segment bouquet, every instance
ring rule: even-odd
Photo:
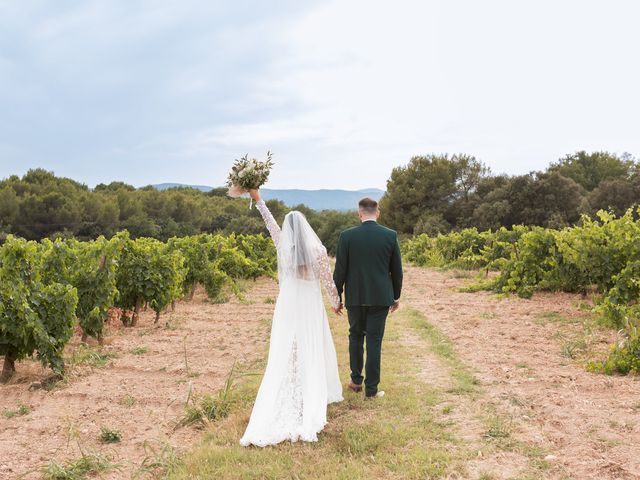
[[[248,154],[235,161],[227,180],[228,192],[228,196],[235,198],[239,197],[252,189],[257,189],[264,185],[268,179],[271,169],[274,165],[272,161],[272,153],[268,150],[266,161],[262,162],[255,159],[256,158],[249,159]]]

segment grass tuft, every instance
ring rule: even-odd
[[[105,444],[118,443],[122,440],[122,436],[121,432],[117,430],[113,430],[106,427],[101,427],[100,441]]]
[[[228,376],[224,387],[216,395],[206,394],[198,396],[192,396],[190,391],[185,407],[184,414],[176,426],[176,428],[195,425],[201,427],[205,427],[211,422],[228,416],[237,399],[234,390],[236,380],[235,375],[235,363]]]
[[[181,464],[180,457],[172,446],[165,442],[155,442],[145,441],[143,445],[145,455],[140,465],[134,472],[131,477],[133,480],[144,479],[151,479],[167,478],[167,476],[178,469]]]
[[[484,438],[495,439],[502,439],[509,438],[511,435],[512,426],[510,422],[506,421],[503,417],[496,415],[490,417],[488,421],[488,427],[484,434]]]
[[[80,345],[73,354],[71,359],[71,363],[73,366],[84,365],[92,367],[104,367],[111,359],[118,358],[118,353],[110,351],[95,350],[85,345]]]
[[[131,354],[136,355],[142,355],[148,352],[148,348],[146,347],[136,347],[130,350],[130,352]]]
[[[133,407],[136,403],[137,402],[135,398],[132,395],[128,394],[119,399],[118,403],[123,406],[129,408]]]
[[[8,419],[13,418],[19,416],[23,416],[28,414],[32,411],[30,407],[24,404],[19,404],[17,408],[14,410],[8,409],[3,411],[3,416]]]
[[[41,470],[42,480],[83,480],[90,476],[94,476],[108,471],[119,470],[119,465],[113,463],[106,457],[98,453],[90,453],[88,454],[83,454],[80,458],[76,459],[68,460],[62,464],[52,461],[45,467]]]

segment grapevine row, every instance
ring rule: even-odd
[[[613,346],[608,358],[604,362],[590,365],[593,369],[613,373],[640,373],[640,226],[640,208],[629,210],[619,217],[605,211],[598,212],[595,219],[583,215],[579,225],[556,230],[537,227],[514,226],[514,228],[480,232],[473,228],[434,237],[420,235],[403,243],[404,257],[415,264],[426,266],[467,268],[498,272],[489,278],[476,287],[503,293],[513,293],[528,299],[537,290],[592,293],[596,305],[594,310],[604,322],[625,332],[625,340]]]
[[[202,285],[210,299],[217,302],[224,301],[227,290],[239,294],[237,280],[276,275],[276,252],[271,240],[260,235],[233,235],[227,236],[207,234],[169,239],[166,243],[150,238],[131,239],[125,230],[108,239],[101,237],[93,241],[83,242],[73,239],[44,240],[37,242],[9,236],[0,249],[0,355],[4,355],[3,380],[15,373],[15,362],[29,356],[35,356],[58,375],[64,371],[63,351],[77,324],[81,328],[84,341],[89,335],[102,342],[104,323],[113,307],[121,308],[121,321],[127,326],[136,325],[141,307],[147,305],[156,312],[156,323],[163,310],[180,298],[191,298],[197,285]]]

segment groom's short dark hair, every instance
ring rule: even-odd
[[[365,213],[369,214],[373,214],[377,212],[378,206],[378,202],[368,197],[365,197],[359,201],[359,209]]]

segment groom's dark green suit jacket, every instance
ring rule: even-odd
[[[366,305],[375,306],[390,306],[400,297],[403,277],[401,257],[396,232],[379,224],[372,220],[361,222],[361,225],[346,230],[341,233],[338,243],[334,280],[341,299],[344,290],[345,296],[344,306],[349,307]]]

